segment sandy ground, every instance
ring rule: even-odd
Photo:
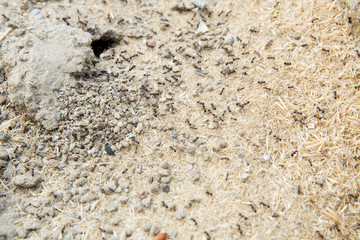
[[[158,233],[166,232],[170,239],[358,239],[360,234],[359,175],[359,140],[360,134],[359,111],[359,65],[357,1],[304,0],[292,1],[225,0],[163,1],[114,0],[110,1],[78,0],[40,1],[0,0],[0,142],[0,239],[153,239]]]

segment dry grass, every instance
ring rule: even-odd
[[[91,190],[97,191],[110,179],[127,178],[131,184],[128,203],[120,208],[116,214],[106,213],[102,207],[115,199],[102,194],[96,211],[86,212],[85,205],[70,200],[60,213],[48,225],[49,229],[56,226],[58,230],[70,223],[76,214],[83,216],[78,224],[87,229],[82,238],[94,239],[102,236],[98,229],[101,216],[107,215],[107,223],[114,219],[120,219],[119,225],[114,227],[118,232],[126,227],[134,229],[132,239],[139,239],[143,232],[137,230],[145,222],[157,223],[165,231],[176,228],[179,232],[178,239],[202,239],[205,231],[214,239],[356,239],[360,238],[359,171],[360,105],[359,60],[360,54],[358,48],[359,39],[353,26],[347,22],[347,13],[334,1],[325,0],[273,1],[245,1],[208,1],[216,16],[224,12],[222,17],[214,17],[213,26],[209,24],[210,32],[217,32],[216,19],[225,18],[225,26],[236,37],[233,55],[240,58],[232,63],[236,73],[226,76],[220,73],[221,67],[216,65],[216,59],[221,56],[227,61],[233,60],[221,48],[202,52],[203,62],[202,69],[208,73],[205,78],[194,74],[192,63],[183,58],[182,73],[183,85],[169,90],[174,94],[176,113],[157,119],[160,127],[139,137],[140,146],[125,152],[122,161],[104,157],[100,162],[89,158],[86,163],[70,162],[65,170],[54,170],[49,161],[44,163],[44,189],[33,194],[40,198],[45,197],[53,190],[66,188],[66,176],[94,165],[112,166],[113,172],[103,172],[98,169],[88,177]],[[171,163],[172,180],[170,194],[162,193],[153,196],[153,209],[140,213],[136,212],[137,189],[148,188],[148,175],[159,169],[163,162]],[[205,139],[208,151],[198,151],[195,155],[169,149],[175,145],[168,131],[161,131],[170,127],[184,136]],[[180,221],[174,219],[174,213],[162,206],[161,202],[183,206],[192,198],[197,198],[187,210],[187,217]],[[208,129],[209,124],[214,118],[211,114],[205,113],[197,101],[204,102],[208,109],[213,103],[217,109],[212,112],[220,117],[226,110],[218,129]],[[187,165],[197,163],[201,170],[201,180],[194,183],[189,180]],[[180,28],[193,16],[173,13],[168,18]],[[137,165],[145,166],[142,174],[122,173],[123,169],[134,169]],[[228,147],[218,152],[213,151],[212,147],[222,140],[228,141]],[[171,37],[177,29],[170,33],[158,31],[163,40],[171,42]],[[157,7],[159,11],[169,12],[169,4],[164,2]],[[158,148],[153,145],[154,137],[160,137],[164,143]],[[146,50],[143,58],[154,58],[156,51]],[[112,8],[115,18],[117,13],[117,1],[112,1]],[[194,98],[193,91],[203,89],[202,93]],[[215,90],[205,90],[209,81]],[[210,161],[205,161],[207,154],[211,154]],[[173,48],[180,44],[173,41]],[[197,128],[190,128],[188,122]],[[196,226],[190,218],[196,219]],[[155,70],[154,75],[162,75]]]

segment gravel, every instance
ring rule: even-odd
[[[177,220],[180,220],[185,218],[186,216],[186,215],[185,211],[183,207],[179,207],[176,211],[174,215]]]
[[[165,185],[162,189],[162,191],[166,193],[170,192],[170,186],[169,185]]]
[[[147,232],[150,231],[151,227],[152,227],[152,223],[146,223],[142,225],[141,228],[142,230]]]

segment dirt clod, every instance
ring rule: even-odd
[[[38,186],[38,185],[42,180],[41,176],[34,176],[30,174],[32,173],[28,173],[23,175],[18,175],[14,177],[13,181],[14,183],[17,187],[26,188],[32,188]]]

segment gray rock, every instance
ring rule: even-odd
[[[32,188],[37,186],[42,180],[43,179],[39,176],[33,176],[29,173],[27,173],[23,175],[17,175],[13,180],[14,184],[18,187],[25,188]]]
[[[170,186],[169,185],[165,185],[162,190],[163,192],[168,193],[170,190]]]
[[[174,138],[177,138],[178,137],[178,133],[176,131],[172,131],[171,134]]]

